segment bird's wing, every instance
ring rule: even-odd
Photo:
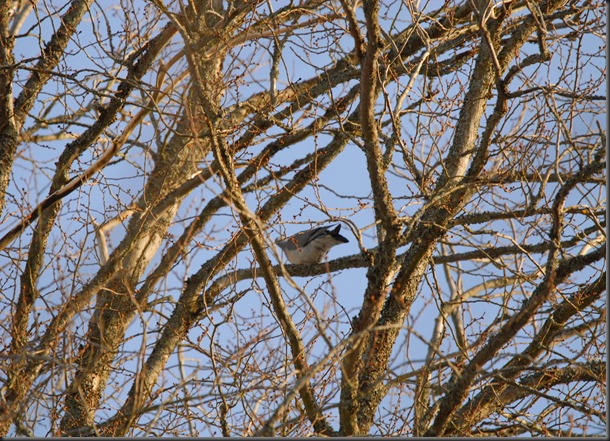
[[[318,227],[302,233],[304,236],[304,240],[303,244],[300,244],[301,248],[306,246],[313,241],[328,235],[328,227]]]

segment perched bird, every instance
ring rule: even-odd
[[[288,260],[293,264],[310,264],[319,263],[326,255],[333,246],[349,242],[347,238],[338,233],[342,225],[338,224],[331,230],[332,226],[326,227],[319,227],[298,233],[285,239],[275,242],[284,252]]]

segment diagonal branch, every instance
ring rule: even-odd
[[[545,322],[527,347],[519,354],[515,356],[503,367],[499,377],[490,380],[490,385],[485,387],[476,397],[471,400],[457,413],[451,428],[451,434],[466,434],[474,415],[480,421],[497,409],[504,407],[506,403],[515,400],[515,391],[511,391],[512,386],[507,380],[516,378],[521,372],[535,360],[538,355],[549,347],[571,317],[578,313],[601,297],[606,285],[606,273],[604,272],[597,280],[575,293],[556,307],[553,313]],[[524,380],[524,382],[533,386],[536,382]]]

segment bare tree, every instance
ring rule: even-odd
[[[569,0],[337,1],[305,0],[297,2],[192,0],[186,1],[117,2],[12,0],[0,2],[0,259],[1,345],[0,435],[288,435],[292,436],[409,435],[419,436],[602,435],[605,431],[605,76],[605,7],[601,1]],[[275,240],[305,229],[339,222],[351,243],[332,249],[329,260],[310,265],[285,265]]]

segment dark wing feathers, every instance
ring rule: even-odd
[[[318,227],[309,231],[309,236],[305,242],[302,246],[304,247],[306,246],[313,241],[328,234],[328,228],[326,227]]]

